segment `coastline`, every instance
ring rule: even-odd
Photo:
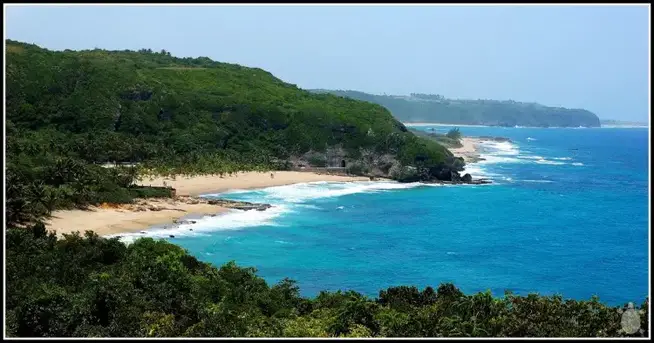
[[[436,123],[427,123],[423,122],[409,123],[403,122],[402,124],[408,127],[412,127],[433,126],[437,126],[458,127],[491,127],[493,126],[482,125],[462,124],[458,124]]]
[[[274,171],[272,172],[242,172],[236,173],[231,176],[205,175],[194,176],[188,177],[179,175],[174,178],[168,177],[151,177],[145,176],[138,184],[144,186],[170,186],[176,189],[177,195],[181,195],[198,196],[203,194],[220,193],[237,189],[253,189],[287,185],[298,183],[325,181],[350,182],[353,181],[369,181],[370,177],[348,176],[336,175],[297,171]]]
[[[427,126],[444,127],[474,127],[497,128],[528,128],[543,129],[547,128],[554,129],[578,129],[582,128],[587,129],[614,128],[649,128],[649,126],[639,126],[635,125],[631,126],[625,125],[604,125],[593,127],[563,127],[551,126],[547,127],[531,126],[509,126],[487,125],[460,124],[437,123],[415,122],[416,123],[408,122],[403,122],[401,123],[407,127],[423,127]]]
[[[176,198],[139,199],[133,204],[94,206],[87,209],[63,210],[54,211],[49,219],[45,221],[47,231],[56,231],[58,237],[78,231],[82,236],[86,230],[92,230],[100,236],[114,235],[122,233],[140,232],[156,225],[175,225],[174,221],[189,216],[201,216],[221,214],[230,211],[230,207],[214,204],[210,204],[194,197],[202,194],[219,193],[234,189],[253,189],[308,182],[327,181],[349,182],[354,181],[369,181],[367,177],[342,176],[322,174],[309,172],[274,171],[274,179],[270,177],[270,172],[265,173],[257,172],[241,172],[231,176],[209,176],[205,175],[190,177],[178,176],[174,179],[168,177],[144,178],[138,185],[165,186],[171,186],[176,189]]]
[[[471,164],[479,161],[482,159],[480,153],[480,145],[485,142],[490,140],[478,137],[462,137],[461,139],[462,147],[454,148],[448,148],[456,157],[463,157],[465,164]]]
[[[310,182],[330,181],[339,182],[370,181],[370,177],[356,176],[346,176],[298,171],[275,171],[271,172],[239,172],[229,176],[208,175],[163,177],[144,176],[136,184],[144,186],[172,187],[176,189],[176,198],[167,198],[139,199],[133,204],[93,206],[86,209],[62,210],[54,211],[45,223],[48,231],[56,231],[58,237],[63,237],[63,234],[71,234],[76,231],[83,235],[85,231],[90,230],[101,236],[106,236],[139,232],[149,229],[154,226],[175,227],[177,221],[189,216],[213,216],[234,210],[223,204],[211,204],[197,197],[205,194],[220,193],[238,189],[254,189]],[[449,149],[455,156],[464,158],[467,163],[474,163],[480,159],[479,146],[485,139],[473,137],[462,137],[462,147]]]

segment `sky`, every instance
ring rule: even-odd
[[[376,94],[407,95],[411,93],[441,94],[449,98],[512,100],[541,103],[545,105],[587,109],[606,119],[649,122],[649,8],[645,6],[367,6],[156,6],[13,6],[5,7],[5,38],[31,43],[53,50],[99,48],[113,50],[164,49],[179,57],[209,57],[214,60],[265,69],[285,81],[306,89],[320,88],[356,90]]]

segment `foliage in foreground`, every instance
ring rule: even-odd
[[[177,246],[164,241],[141,239],[127,246],[116,239],[104,239],[88,231],[85,236],[69,235],[59,240],[52,234],[47,234],[42,223],[27,229],[10,229],[6,234],[7,311],[6,324],[8,336],[33,337],[178,337],[222,336],[241,337],[523,337],[607,337],[626,336],[621,332],[619,308],[606,306],[594,298],[588,301],[564,300],[558,296],[549,297],[534,295],[524,297],[508,294],[503,298],[495,298],[489,292],[465,296],[451,284],[441,284],[436,291],[429,286],[421,291],[414,287],[392,287],[381,291],[378,298],[372,300],[354,291],[322,292],[313,299],[300,297],[295,283],[287,279],[271,286],[255,275],[254,268],[240,268],[231,262],[219,268],[199,261]],[[640,306],[642,327],[647,330],[648,299]],[[646,331],[637,335],[649,335]]]

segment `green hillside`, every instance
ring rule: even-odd
[[[217,62],[205,58],[175,58],[165,51],[49,51],[38,46],[7,40],[6,80],[7,84],[6,106],[8,202],[8,218],[21,222],[36,213],[45,213],[54,208],[71,207],[106,201],[117,202],[130,200],[134,193],[128,189],[136,174],[131,170],[101,168],[99,164],[110,162],[128,162],[167,173],[225,173],[246,170],[285,169],[293,167],[289,161],[300,159],[325,162],[327,151],[334,161],[347,161],[348,170],[361,174],[374,173],[400,179],[430,179],[430,168],[444,168],[456,161],[448,150],[438,144],[413,135],[382,106],[327,94],[314,94],[282,81],[264,70]]]
[[[410,96],[374,95],[356,91],[328,90],[313,90],[313,92],[320,94],[328,93],[359,100],[366,101],[384,106],[399,120],[406,123],[417,122],[423,122],[442,123],[460,125],[517,126],[548,127],[600,127],[599,118],[593,113],[583,109],[571,109],[556,107],[550,107],[534,103],[525,103],[513,101],[447,99],[440,95],[412,94]]]

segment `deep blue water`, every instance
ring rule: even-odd
[[[487,160],[468,167],[473,177],[487,176],[495,181],[493,185],[434,186],[372,182],[349,184],[322,183],[285,186],[226,194],[228,198],[272,203],[278,206],[265,212],[241,212],[205,219],[194,226],[194,231],[169,240],[184,247],[200,259],[218,265],[234,259],[240,266],[255,266],[260,276],[273,283],[285,277],[297,280],[303,295],[314,296],[321,290],[351,289],[376,297],[380,289],[396,285],[436,286],[443,282],[452,282],[466,293],[490,290],[498,296],[509,290],[518,293],[562,294],[565,298],[588,299],[594,294],[608,304],[620,304],[627,301],[642,302],[648,293],[648,129],[551,129],[464,127],[460,129],[464,136],[489,135],[507,137],[513,142],[486,146],[484,156]],[[449,127],[434,127],[436,131],[446,132]]]

